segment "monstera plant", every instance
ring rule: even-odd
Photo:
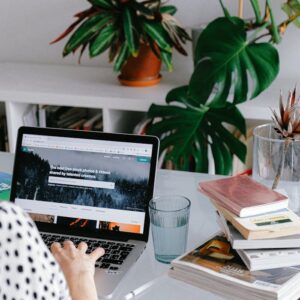
[[[246,131],[245,120],[236,105],[254,98],[271,85],[279,71],[279,55],[274,45],[279,43],[288,25],[292,22],[297,22],[300,14],[300,7],[298,1],[288,1],[283,4],[283,8],[289,17],[278,25],[275,19],[269,0],[265,1],[264,11],[262,15],[259,0],[250,0],[255,17],[252,21],[245,21],[241,17],[231,16],[220,0],[225,16],[216,19],[209,23],[198,39],[195,56],[195,68],[188,84],[171,90],[166,97],[167,105],[152,105],[147,113],[152,121],[146,133],[158,136],[161,140],[161,152],[164,156],[164,160],[171,163],[174,169],[202,172],[208,172],[209,166],[209,151],[213,154],[215,174],[230,174],[232,170],[232,160],[234,154],[244,163],[246,156],[246,146],[232,133],[234,129],[245,135]]]

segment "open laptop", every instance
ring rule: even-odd
[[[99,296],[106,298],[112,298],[117,285],[128,270],[142,253],[145,248],[149,233],[149,224],[148,203],[153,194],[159,141],[156,137],[64,130],[56,129],[21,127],[18,134],[11,195],[11,200],[28,212],[35,221],[45,243],[49,246],[55,241],[62,242],[68,238],[76,244],[84,240],[88,245],[90,251],[99,246],[105,248],[106,254],[96,262],[95,280]]]

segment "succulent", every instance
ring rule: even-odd
[[[299,97],[296,101],[296,87],[293,91],[294,92],[290,92],[285,106],[284,108],[282,93],[280,96],[279,103],[279,116],[274,109],[272,111],[273,115],[272,117],[274,124],[274,130],[284,139],[288,138],[291,139],[295,139],[300,132],[300,104]]]
[[[183,55],[187,55],[182,45],[186,43],[190,38],[188,34],[173,16],[177,10],[175,6],[171,5],[162,5],[161,0],[148,0],[144,1],[130,0],[87,0],[93,6],[74,15],[78,19],[73,23],[58,37],[51,44],[58,42],[73,32],[70,38],[66,44],[63,51],[63,56],[67,56],[80,48],[79,61],[86,48],[89,47],[89,54],[91,58],[102,54],[105,50],[109,49],[109,62],[115,62],[114,68],[118,72],[131,54],[134,58],[138,55],[141,42],[149,45],[154,53],[162,60],[170,71],[172,70],[172,51],[173,47]]]
[[[281,146],[281,153],[278,168],[273,182],[272,189],[276,189],[279,183],[284,167],[287,153],[290,145],[295,139],[299,140],[300,132],[300,104],[299,100],[300,99],[296,100],[296,88],[291,92],[290,90],[285,108],[282,99],[282,94],[280,95],[279,104],[279,116],[274,109],[272,111],[273,115],[272,117],[274,124],[274,129],[284,141]]]

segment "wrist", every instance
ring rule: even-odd
[[[98,299],[94,280],[94,276],[90,273],[89,272],[86,272],[82,273],[77,275],[79,276],[69,278],[68,284],[72,300],[84,300],[82,299],[96,300]]]

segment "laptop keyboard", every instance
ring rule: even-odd
[[[88,247],[87,253],[91,253],[95,249],[98,247],[104,248],[105,254],[96,261],[95,267],[105,269],[109,269],[114,271],[118,270],[134,247],[134,245],[132,244],[116,242],[104,240],[97,240],[93,239],[76,237],[72,236],[65,237],[65,236],[52,235],[47,233],[41,233],[41,236],[48,248],[50,248],[51,244],[55,242],[61,243],[66,240],[70,240],[76,245],[83,241],[83,242],[87,243]]]

